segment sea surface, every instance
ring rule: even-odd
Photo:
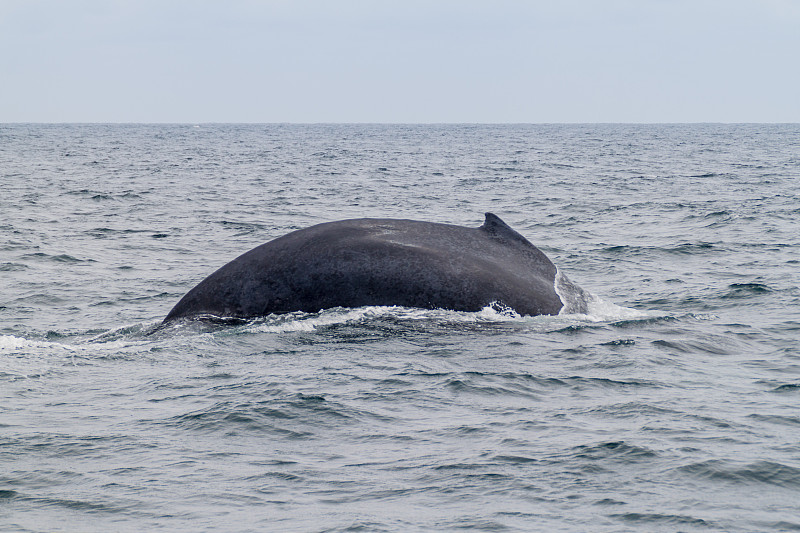
[[[370,531],[679,531],[800,532],[800,125],[2,125],[0,129],[0,530],[12,532],[264,531],[299,532]],[[345,308],[262,318],[242,324],[181,323],[157,330],[162,318],[188,289],[228,261],[263,242],[316,223],[355,217],[406,218],[478,227],[490,210],[543,250],[572,280],[597,297],[588,314],[528,318],[488,308],[476,313],[391,307]]]

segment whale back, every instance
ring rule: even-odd
[[[400,219],[356,219],[325,223],[295,231],[254,248],[214,272],[186,294],[170,312],[165,320],[204,315],[245,318],[298,311],[315,312],[325,308],[385,305],[476,311],[496,302],[528,315],[557,314],[563,305],[554,288],[556,269],[547,256],[493,213],[486,213],[484,224],[477,228]]]

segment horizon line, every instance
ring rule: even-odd
[[[373,122],[359,121],[348,122],[338,121],[277,121],[273,122],[249,121],[243,122],[229,121],[189,121],[185,122],[173,121],[58,121],[51,122],[35,121],[6,122],[2,121],[0,125],[6,126],[17,125],[182,125],[191,126],[214,125],[396,125],[400,126],[439,125],[484,125],[488,126],[515,125],[791,125],[800,124],[800,122],[784,121],[694,121],[654,122],[596,121],[532,122],[397,122],[392,121],[384,122],[377,121]]]

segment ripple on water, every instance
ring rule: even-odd
[[[733,460],[715,459],[681,466],[676,470],[698,478],[738,485],[749,485],[753,486],[768,485],[794,489],[800,489],[800,468],[795,467],[772,461],[765,460],[748,463]]]
[[[632,463],[651,460],[658,457],[658,453],[648,448],[627,443],[623,441],[611,441],[597,444],[576,446],[572,450],[571,457],[582,460],[601,461],[619,461],[625,463]]]
[[[703,528],[717,528],[718,526],[713,522],[687,515],[675,514],[649,513],[643,513],[631,512],[629,513],[618,513],[610,514],[609,516],[624,522],[640,525],[644,527],[676,527],[697,526]]]

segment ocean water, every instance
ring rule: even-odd
[[[17,532],[94,531],[799,531],[800,516],[800,125],[5,125],[0,125],[0,530]],[[224,263],[263,242],[315,223],[353,217],[398,217],[478,227],[486,211],[494,212],[544,251],[572,280],[598,297],[588,314],[530,318],[487,309],[477,313],[386,307],[346,309],[268,317],[236,325],[185,323],[155,331],[162,318],[186,291]]]

